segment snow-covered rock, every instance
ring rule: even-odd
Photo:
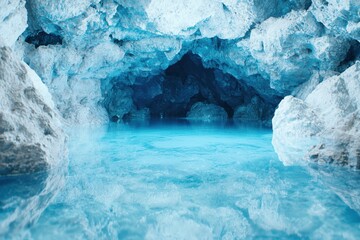
[[[45,170],[63,163],[66,155],[65,140],[66,138],[61,126],[60,119],[56,110],[54,110],[54,104],[46,86],[41,81],[37,74],[24,63],[16,58],[10,49],[6,47],[1,47],[0,50],[0,175],[7,175],[27,173]]]
[[[311,161],[320,162],[332,163],[356,168],[360,167],[360,76],[360,63],[358,60],[354,65],[338,76],[333,76],[328,78],[321,83],[303,100],[290,96],[285,98],[280,104],[273,119],[273,127],[274,131],[273,142],[274,146],[282,161],[287,164],[291,164],[296,160],[300,160],[304,158]]]

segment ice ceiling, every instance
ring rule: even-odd
[[[55,1],[33,0],[29,1],[11,0],[6,4],[0,20],[7,37],[3,37],[6,43],[13,46],[19,56],[35,70],[48,87],[58,108],[66,120],[71,123],[92,124],[135,118],[200,116],[206,107],[213,117],[226,112],[227,117],[242,120],[247,119],[259,121],[269,125],[275,107],[284,96],[294,92],[301,84],[315,78],[317,82],[344,70],[353,64],[359,55],[359,5],[358,1],[290,0],[272,0],[268,1],[250,0],[201,0],[197,1],[153,0],[134,1],[120,0],[67,0]]]
[[[61,114],[68,123],[97,124],[112,121],[169,117],[232,118],[237,121],[254,121],[270,126],[274,111],[281,99],[290,94],[303,100],[322,80],[341,73],[352,66],[360,57],[360,3],[356,0],[271,0],[267,1],[253,0],[194,0],[152,0],[130,1],[124,0],[63,0],[54,2],[41,0],[9,0],[2,8],[0,17],[2,38],[41,78],[48,87]]]

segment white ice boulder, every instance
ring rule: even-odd
[[[1,47],[0,50],[0,175],[10,175],[27,173],[45,170],[63,163],[66,156],[66,149],[65,145],[66,137],[62,129],[61,123],[57,113],[54,109],[54,104],[46,87],[34,71],[24,63],[16,58],[10,49],[6,47]]]
[[[292,164],[302,159],[323,163],[333,163],[339,165],[344,165],[355,168],[359,168],[360,160],[360,64],[358,60],[354,65],[338,76],[333,76],[325,80],[321,83],[303,100],[290,96],[285,98],[280,104],[273,119],[273,144],[281,160],[287,164]]]

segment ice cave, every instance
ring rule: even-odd
[[[360,56],[360,0],[182,0],[0,0],[0,239],[184,239],[360,239]]]

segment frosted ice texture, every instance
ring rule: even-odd
[[[25,61],[37,72],[48,86],[58,107],[69,122],[85,124],[96,124],[108,121],[108,117],[102,103],[104,93],[99,86],[103,83],[115,78],[124,85],[131,86],[137,77],[155,76],[159,74],[189,51],[199,55],[206,67],[213,67],[230,74],[254,88],[259,96],[267,101],[275,96],[283,96],[291,92],[295,87],[308,80],[313,72],[325,70],[336,70],[340,63],[345,57],[350,45],[348,37],[336,37],[327,31],[312,13],[317,6],[311,6],[311,1],[283,1],[279,0],[265,1],[206,1],[165,1],[157,0],[132,3],[125,1],[62,1],[55,3],[37,0],[28,3],[29,27],[18,44],[23,49]],[[50,37],[42,45],[35,47],[34,42],[22,40],[36,35],[39,31],[59,36],[63,43],[52,42]],[[119,113],[129,114],[128,106],[134,105],[129,97],[127,102],[117,107]],[[86,94],[77,91],[71,82],[86,89]],[[117,95],[132,95],[128,92]]]
[[[46,86],[41,81],[37,74],[24,63],[16,58],[11,50],[7,47],[0,47],[0,104],[1,108],[0,117],[0,175],[12,175],[40,171],[63,164],[66,153],[65,148],[65,137],[58,113],[54,108],[54,104]]]
[[[273,119],[274,136],[273,143],[281,159],[286,163],[291,164],[295,156],[298,152],[301,161],[303,153],[308,160],[324,163],[333,163],[352,167],[359,168],[360,158],[360,134],[360,111],[360,100],[359,96],[360,90],[360,63],[358,60],[354,65],[338,76],[328,78],[316,86],[315,88],[304,100],[291,96],[286,97],[280,104]]]
[[[281,0],[261,1],[254,0],[248,1],[219,0],[181,1],[147,0],[132,2],[121,0],[98,0],[76,1],[62,0],[55,2],[41,0],[23,1],[12,0],[3,2],[0,12],[0,37],[5,44],[13,47],[14,51],[40,76],[42,81],[47,85],[57,107],[66,121],[71,124],[104,124],[114,117],[119,120],[136,118],[145,119],[156,114],[151,107],[139,105],[135,96],[140,94],[135,90],[151,85],[148,95],[155,101],[165,95],[162,78],[168,68],[180,60],[188,52],[199,55],[204,66],[222,72],[219,83],[230,84],[232,80],[225,75],[230,73],[244,88],[231,95],[231,99],[239,99],[239,95],[248,96],[231,108],[230,115],[241,120],[251,117],[251,121],[270,122],[262,115],[269,116],[280,99],[291,93],[302,100],[286,98],[281,106],[288,106],[288,112],[292,114],[305,98],[320,100],[324,96],[310,92],[321,82],[332,76],[340,74],[353,65],[360,55],[359,32],[359,1],[313,0],[285,1]],[[349,106],[357,106],[351,91],[342,92],[342,98],[348,99]],[[324,121],[324,129],[336,120],[321,116],[319,120]],[[303,113],[310,125],[317,124],[310,113]],[[199,101],[225,107],[203,96]],[[334,102],[328,101],[329,109],[338,109]],[[327,98],[336,99],[336,93],[327,92]],[[287,128],[286,124],[278,124],[275,130]],[[190,106],[183,107],[188,111],[196,101],[189,100]],[[303,126],[304,132],[312,131],[310,127]],[[188,84],[174,89],[179,92]],[[283,115],[283,121],[290,122],[289,118]],[[152,78],[161,79],[150,84]],[[335,78],[336,85],[343,78]],[[335,110],[332,117],[339,118]],[[343,120],[352,118],[342,115]]]

